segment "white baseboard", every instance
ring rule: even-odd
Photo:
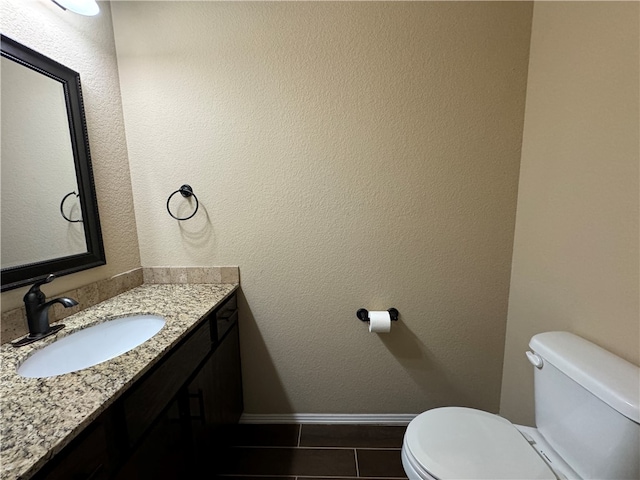
[[[416,414],[243,414],[240,419],[239,423],[248,424],[356,424],[397,425],[404,426],[408,425],[411,420],[417,416]]]

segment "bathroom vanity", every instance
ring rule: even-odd
[[[222,435],[223,426],[238,422],[243,409],[236,292],[237,284],[186,285],[150,285],[146,284],[66,318],[67,328],[57,335],[27,347],[14,348],[7,344],[2,347],[1,417],[2,427],[2,468],[0,478],[75,479],[181,478],[188,474],[188,468],[197,468],[198,458],[207,458]],[[19,377],[15,367],[35,351],[61,336],[96,323],[132,313],[160,315],[168,320],[162,330],[148,341],[121,356],[87,369],[55,377],[36,379]]]

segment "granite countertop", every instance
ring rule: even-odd
[[[0,479],[29,478],[95,419],[198,323],[209,312],[238,288],[238,284],[145,284],[64,319],[66,327],[57,334],[24,347],[15,348],[8,344],[0,346],[1,373],[0,378]],[[146,342],[121,356],[87,369],[54,377],[38,379],[25,378],[16,374],[16,368],[30,355],[61,337],[88,326],[131,314],[155,314],[166,318],[166,323],[160,332]]]

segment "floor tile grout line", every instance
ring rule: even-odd
[[[347,443],[337,442],[343,445],[330,445],[334,442],[324,434],[316,440],[326,441],[327,445],[302,445],[302,431],[304,424],[299,423],[295,442],[290,442],[294,439],[289,435],[289,444],[277,445],[277,440],[275,445],[226,445],[241,455],[253,455],[249,451],[263,449],[267,451],[259,455],[272,455],[267,452],[272,450],[276,456],[287,455],[288,451],[297,456],[297,451],[303,452],[307,451],[307,455],[315,455],[311,452],[316,451],[318,455],[324,455],[323,451],[327,451],[327,455],[332,455],[331,450],[337,455],[342,451],[352,451],[355,470],[346,475],[318,475],[314,473],[295,474],[295,472],[275,474],[267,474],[257,473],[250,475],[258,480],[386,480],[408,480],[406,476],[387,476],[375,475],[361,476],[358,450],[373,456],[378,452],[391,455],[391,452],[401,452],[402,448],[401,444],[393,446],[359,446],[359,442]],[[247,473],[230,473],[217,474],[227,480],[247,480]],[[313,443],[315,435],[313,428],[309,433],[310,437],[305,442]],[[248,451],[242,454],[243,449]],[[356,440],[357,434],[352,440]],[[275,437],[269,440],[276,440]],[[391,437],[385,440],[392,440]],[[346,452],[339,455],[346,455]],[[350,440],[346,438],[342,440]]]

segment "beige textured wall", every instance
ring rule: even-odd
[[[3,34],[59,62],[80,73],[98,203],[107,260],[107,265],[59,278],[42,289],[48,295],[54,295],[140,266],[140,260],[123,121],[119,82],[109,3],[101,3],[101,13],[95,17],[85,17],[64,11],[51,2],[35,0],[1,0],[0,5],[0,27]],[[27,287],[2,293],[2,312],[20,306]]]
[[[519,189],[501,404],[501,412],[514,422],[533,424],[532,368],[523,355],[530,337],[535,333],[551,330],[568,330],[584,337],[632,362],[640,364],[639,260],[639,157],[639,4],[635,2],[539,2],[534,9],[521,169]]]
[[[470,405],[494,411],[498,410],[528,56],[531,4],[517,2],[387,3],[281,2],[115,2],[112,6],[142,265],[240,265],[242,288],[242,347],[247,413],[384,413],[413,412],[444,404]],[[194,219],[180,223],[170,218],[165,209],[167,196],[185,182],[193,186],[202,208]],[[381,309],[398,307],[402,319],[387,336],[373,334],[354,316],[357,308]],[[185,201],[173,208],[187,214]]]

